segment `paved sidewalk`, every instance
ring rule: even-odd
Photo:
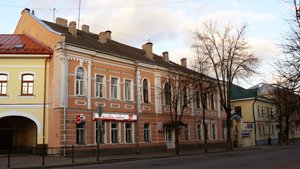
[[[56,156],[45,156],[45,165],[42,165],[42,156],[37,155],[15,156],[11,156],[10,168],[15,168],[13,169],[20,168],[24,169],[26,168],[30,169],[37,168],[49,168],[62,167],[80,165],[84,165],[102,163],[108,163],[122,161],[136,160],[156,158],[161,158],[170,157],[174,156],[174,152],[164,152],[160,153],[153,153],[137,154],[115,155],[110,155],[100,156],[100,161],[96,161],[96,156],[88,157],[75,157],[73,164],[72,162],[72,158],[68,157]],[[242,148],[235,148],[234,151],[238,151],[253,150],[280,147],[275,145],[273,146],[261,146]],[[8,168],[7,163],[8,165],[8,158],[4,155],[0,155],[0,169],[4,169]],[[181,155],[195,155],[204,154],[203,150],[199,149],[197,150],[185,151],[181,151]],[[208,149],[209,153],[214,153],[227,152],[223,149]]]

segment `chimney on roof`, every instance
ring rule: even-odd
[[[99,39],[100,43],[107,43],[107,40],[111,40],[111,31],[108,30],[104,32],[100,32],[99,35]]]
[[[57,17],[56,20],[56,24],[57,24],[61,26],[67,27],[68,21],[68,20],[63,18]]]
[[[75,21],[71,21],[69,24],[69,29],[68,29],[71,34],[76,37],[77,36],[76,23]]]
[[[82,24],[82,31],[89,33],[89,26],[84,24],[83,26]]]
[[[26,9],[22,10],[21,14],[24,14],[22,13],[26,12],[30,13],[30,9],[28,8],[24,8]]]
[[[162,57],[165,62],[169,62],[169,56],[167,51],[166,51],[162,53]]]
[[[153,59],[153,54],[152,50],[153,44],[150,42],[148,42],[142,46],[142,49],[146,52],[146,56],[151,59]]]
[[[181,66],[182,66],[186,68],[187,68],[187,58],[182,58],[181,61]]]

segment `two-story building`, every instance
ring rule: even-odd
[[[115,148],[118,152],[123,148],[128,150],[172,148],[174,147],[174,130],[170,125],[170,105],[168,91],[172,90],[167,80],[169,68],[174,68],[178,67],[187,69],[186,59],[182,59],[181,66],[169,60],[168,51],[159,56],[152,51],[153,44],[149,42],[143,45],[141,49],[126,45],[113,40],[111,31],[107,31],[97,34],[90,32],[88,25],[83,25],[81,30],[76,29],[76,22],[72,21],[68,24],[67,19],[57,18],[55,23],[41,20],[31,13],[29,9],[24,9],[16,29],[15,33],[28,34],[53,49],[53,56],[50,63],[49,97],[48,115],[47,119],[49,126],[48,138],[46,142],[53,152],[64,151],[66,147],[73,145],[80,147],[88,145],[94,146],[100,141],[102,150]],[[196,96],[193,103],[185,110],[182,121],[184,125],[180,133],[180,143],[195,147],[203,142],[203,130],[200,103]],[[224,126],[221,122],[227,117],[220,107],[218,93],[210,93],[207,99],[208,105],[206,112],[210,143],[220,143],[224,141]],[[101,105],[103,112],[99,117],[98,110]],[[188,93],[198,93],[189,88]],[[101,128],[97,126],[100,117],[101,121]]]
[[[249,89],[245,89],[239,86],[234,85],[232,86],[231,103],[232,109],[235,116],[240,118],[234,118],[233,116],[234,122],[233,124],[234,128],[234,134],[233,138],[237,143],[238,146],[243,146],[243,147],[259,145],[264,145],[268,144],[268,138],[270,137],[273,144],[277,143],[278,137],[277,138],[278,132],[276,126],[278,123],[274,117],[276,113],[275,105],[271,100],[266,97],[264,97],[264,93],[262,93],[263,86],[258,85],[253,87]]]
[[[47,140],[42,139],[47,135],[47,121],[45,121],[48,112],[47,111],[48,102],[46,102],[46,98],[48,78],[48,63],[52,56],[52,50],[28,35],[20,34],[0,34],[0,137],[0,149],[5,149],[13,147],[14,149],[28,147],[35,147],[42,144]]]

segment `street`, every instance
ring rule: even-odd
[[[136,168],[151,169],[155,168],[156,169],[200,169],[198,168],[205,169],[300,169],[300,145],[297,146],[288,146],[271,148],[267,148],[256,150],[237,151],[231,152],[219,153],[195,155],[173,157],[153,159],[122,162],[108,163],[92,165],[82,166],[76,166],[72,168],[84,169],[102,168],[113,169],[131,169]],[[72,167],[64,167],[66,168],[70,168]]]

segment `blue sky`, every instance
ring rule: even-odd
[[[278,49],[278,45],[281,41],[284,34],[288,29],[288,25],[285,20],[292,17],[292,8],[291,4],[287,4],[285,0],[142,0],[81,0],[81,24],[89,24],[92,32],[98,33],[107,30],[111,30],[113,39],[139,48],[149,40],[154,44],[154,52],[160,54],[164,51],[168,51],[172,61],[179,62],[182,57],[188,57],[188,63],[192,63],[194,54],[191,48],[193,41],[191,32],[193,32],[205,19],[216,20],[221,24],[231,23],[235,27],[239,28],[242,23],[248,24],[247,33],[247,37],[252,48],[253,53],[259,57],[262,61],[258,70],[258,74],[249,79],[236,82],[246,88],[264,81],[269,82],[272,80],[274,72],[272,65],[275,60],[282,55]],[[33,0],[0,0],[0,21],[1,19],[0,34],[13,33],[15,27],[24,7],[34,9],[37,17],[41,19],[52,21],[53,17],[52,9],[56,8],[55,16],[62,17],[71,20],[77,21],[78,15],[78,4],[79,0],[45,0],[41,1]]]

